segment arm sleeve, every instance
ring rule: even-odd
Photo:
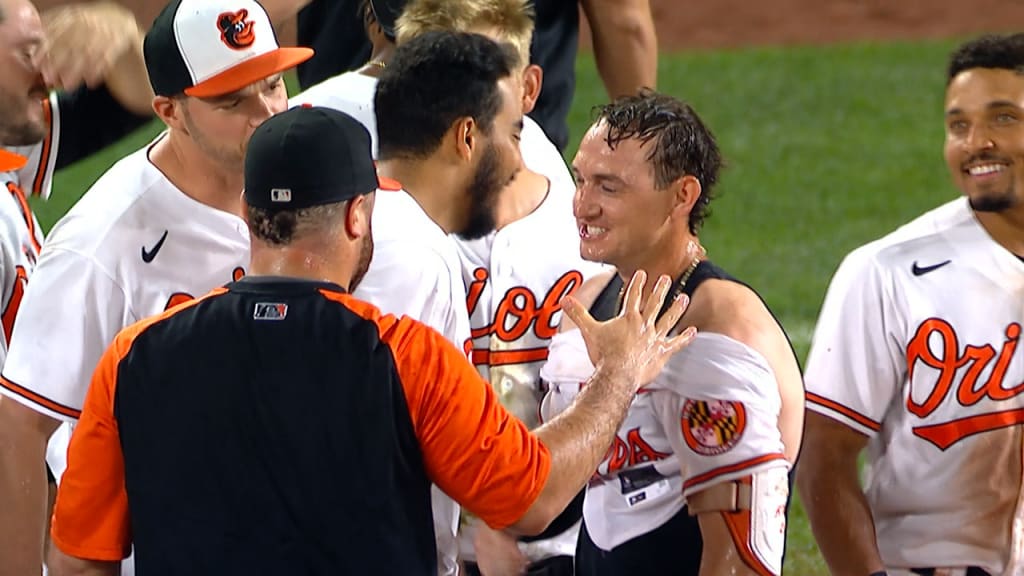
[[[52,248],[44,250],[28,286],[13,329],[18,337],[12,339],[0,384],[0,392],[40,412],[65,421],[73,421],[79,417],[91,376],[103,351],[120,329],[132,322],[123,291],[93,260],[73,252]]]
[[[104,86],[94,89],[82,88],[70,93],[59,93],[56,97],[56,110],[60,113],[54,115],[58,121],[53,124],[59,133],[59,140],[56,149],[55,169],[60,169],[102,150],[152,120],[153,116],[139,116],[125,109],[110,93]]]
[[[896,337],[898,322],[892,304],[893,296],[884,272],[870,253],[863,248],[849,255],[840,266],[832,280],[818,319],[805,372],[808,409],[830,417],[871,438],[877,433],[886,410],[899,391],[905,372],[904,354]]]
[[[684,498],[716,484],[733,481],[761,470],[788,467],[778,423],[781,402],[776,381],[767,361],[732,339],[702,337],[687,357],[670,359],[669,371],[677,374],[672,389],[656,391],[655,404],[659,419],[682,469]]]
[[[104,355],[98,365],[88,392],[81,418],[72,436],[68,452],[68,468],[63,476],[52,519],[51,534],[54,544],[64,553],[81,559],[97,561],[116,561],[127,557],[130,551],[131,537],[128,503],[125,485],[124,466],[117,423],[114,414],[114,400],[120,349],[127,350],[127,346],[118,340]]]
[[[503,408],[488,384],[481,378],[462,352],[431,330],[414,324],[397,344],[395,351],[397,369],[405,391],[413,424],[423,453],[428,475],[449,496],[496,529],[505,528],[521,518],[540,494],[547,480],[551,464],[549,451],[522,423]]]

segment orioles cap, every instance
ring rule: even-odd
[[[5,172],[19,170],[27,164],[27,158],[9,151],[0,148],[0,172]]]
[[[254,0],[173,0],[159,14],[144,39],[144,56],[151,85],[155,94],[165,96],[185,95],[197,97],[215,97],[231,93],[302,63],[314,54],[311,48],[280,48],[267,12]]]
[[[270,117],[255,130],[247,146],[244,171],[244,197],[249,206],[275,212],[300,209],[346,201],[357,196],[373,192],[380,186],[371,152],[370,135],[366,128],[351,116],[333,109],[303,105]]]

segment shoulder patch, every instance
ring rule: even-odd
[[[746,422],[745,408],[742,403],[716,400],[707,401],[687,400],[682,409],[681,426],[683,436],[690,449],[699,454],[707,456],[716,456],[731,450],[739,441],[744,433]]]

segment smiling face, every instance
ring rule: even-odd
[[[680,237],[681,227],[685,229],[686,219],[672,216],[677,204],[676,194],[664,189],[657,189],[648,155],[653,141],[642,144],[637,138],[627,138],[610,147],[607,140],[609,126],[602,120],[591,127],[584,137],[572,165],[572,169],[577,185],[574,201],[574,211],[581,239],[580,252],[583,259],[611,264],[620,269],[631,270],[637,267],[665,244]]]
[[[1024,192],[1024,76],[1008,69],[983,68],[970,68],[954,77],[946,90],[945,158],[954,182],[967,197],[975,210],[983,212],[1001,212],[1021,205]]]

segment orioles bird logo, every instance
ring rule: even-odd
[[[248,15],[248,10],[243,8],[235,12],[225,12],[220,14],[217,19],[218,28],[220,29],[222,41],[229,47],[236,50],[240,50],[252,45],[255,39],[255,35],[253,29],[253,22],[247,21]]]

